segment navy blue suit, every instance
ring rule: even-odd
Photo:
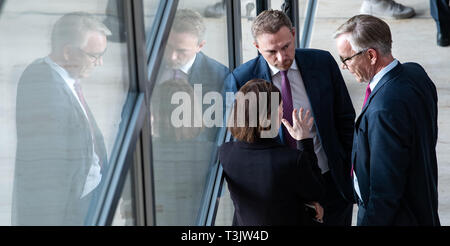
[[[437,163],[435,150],[437,138],[437,95],[435,86],[421,66],[414,63],[399,64],[383,76],[374,89],[356,122],[352,157],[362,199],[358,216],[358,225],[420,225],[435,226],[440,225],[438,214]]]
[[[350,159],[352,144],[355,112],[344,81],[337,64],[329,52],[315,49],[296,49],[295,59],[300,71],[309,100],[312,108],[312,112],[319,137],[323,148],[327,156],[331,177],[325,178],[327,193],[325,201],[320,202],[329,213],[325,212],[324,222],[327,223],[327,215],[330,224],[351,225],[351,210],[350,206],[354,199],[350,170],[351,166]],[[258,57],[236,68],[228,77],[226,83],[226,90],[235,92],[248,81],[255,78],[260,78],[271,82],[272,78],[269,67],[263,56]],[[342,218],[332,219],[332,212],[338,217],[345,213],[346,221],[342,223]],[[341,211],[332,204],[341,203],[346,211]]]

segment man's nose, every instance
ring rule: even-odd
[[[346,69],[348,69],[348,66],[344,63],[342,63],[341,66],[341,68],[345,70]]]
[[[170,54],[170,57],[172,61],[176,61],[178,58],[178,53],[176,51],[172,51]]]
[[[286,53],[283,51],[278,51],[277,54],[277,60],[281,63],[286,59],[286,55],[285,57]]]

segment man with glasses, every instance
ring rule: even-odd
[[[261,55],[236,68],[228,77],[226,83],[227,91],[236,92],[248,81],[257,77],[271,82],[280,89],[283,102],[283,115],[292,125],[292,119],[287,118],[292,115],[293,108],[302,108],[312,111],[315,123],[312,129],[314,148],[325,184],[326,192],[325,198],[318,202],[324,207],[324,224],[350,226],[352,217],[353,201],[353,195],[350,175],[350,157],[352,145],[355,112],[345,84],[337,64],[329,52],[315,49],[295,49],[295,31],[289,18],[282,11],[274,10],[266,10],[257,16],[252,26],[252,34],[254,38],[254,44]],[[279,133],[279,140],[292,148],[296,148],[288,132],[282,127]]]
[[[54,25],[51,37],[51,52],[47,57],[36,60],[25,69],[18,83],[16,113],[17,135],[17,149],[14,182],[12,217],[12,225],[82,225],[90,202],[101,180],[103,172],[107,164],[107,154],[102,134],[81,90],[80,80],[90,76],[94,68],[103,64],[103,55],[106,51],[107,41],[106,36],[111,34],[108,28],[88,14],[78,12],[64,15]]]
[[[440,225],[438,213],[437,164],[435,147],[437,140],[437,94],[435,86],[422,67],[416,63],[401,63],[391,54],[392,40],[389,26],[379,18],[368,15],[359,15],[351,18],[336,30],[335,35],[337,49],[342,61],[342,68],[350,71],[359,83],[368,83],[361,114],[356,121],[352,157],[352,170],[349,174],[353,179],[355,194],[359,205],[357,225],[368,226],[395,225],[417,225],[436,226]]]

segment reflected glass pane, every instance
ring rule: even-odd
[[[256,0],[241,0],[241,18],[242,40],[243,63],[255,58],[258,54],[257,50],[253,44],[254,40],[251,32],[251,28],[253,21],[256,17]]]
[[[133,102],[135,93],[129,79],[127,45],[124,41],[125,33],[123,22],[122,1],[105,0],[91,1],[50,0],[44,1],[25,0],[21,1],[5,1],[0,17],[0,52],[3,56],[0,60],[0,96],[1,100],[0,157],[1,166],[0,191],[0,225],[83,225],[90,210],[97,201],[97,195],[114,154],[113,150],[128,122],[130,110],[126,110],[125,101]]]
[[[127,175],[123,189],[122,194],[120,198],[117,206],[115,215],[113,219],[112,226],[136,226],[136,219],[135,202],[136,202],[133,185],[133,180],[131,174],[133,168],[130,168]]]
[[[234,212],[234,206],[229,192],[228,187],[226,180],[224,180],[222,189],[222,195],[219,197],[218,202],[219,203],[214,224],[216,226],[231,226],[232,224]]]
[[[160,5],[161,0],[145,0],[143,1],[144,9],[144,22],[146,29],[146,34],[148,35],[150,32],[153,25],[154,19],[156,15],[158,9],[159,3]],[[149,38],[151,37],[147,37],[147,39]]]
[[[207,5],[202,1],[180,1],[167,43],[156,81],[152,81],[155,85],[151,98],[150,110],[151,114],[154,182],[156,217],[156,225],[196,225],[207,180],[212,164],[215,160],[217,147],[217,134],[222,124],[223,107],[222,98],[223,82],[229,71],[224,64],[228,64],[228,56],[226,15],[209,16],[206,12],[207,8],[216,4]]]

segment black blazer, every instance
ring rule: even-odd
[[[424,225],[431,226],[439,225],[438,206],[438,183],[436,151],[437,135],[437,94],[435,86],[421,66],[415,63],[398,64],[398,65],[382,77],[374,89],[356,122],[354,142],[352,157],[362,199],[362,205],[366,213],[360,214],[361,220],[359,225]]]
[[[317,159],[314,152],[312,139],[306,139],[298,142],[299,151],[280,144],[274,139],[262,139],[255,143],[238,142],[226,142],[219,148],[219,157],[233,202],[235,208],[234,225],[303,225],[308,224],[303,204],[308,201],[318,201],[324,196],[324,190],[321,172],[317,164]]]
[[[17,90],[16,120],[17,130],[17,148],[13,192],[12,219],[13,225],[82,225],[90,202],[90,195],[81,198],[82,193],[88,173],[93,161],[93,144],[89,124],[79,103],[61,76],[48,65],[43,59],[39,59],[27,67],[20,79]],[[103,137],[88,107],[87,113],[92,121],[97,152],[104,166],[107,162],[107,155]]]
[[[315,49],[296,49],[295,54],[295,59],[301,74],[308,97],[312,108],[312,112],[320,141],[328,159],[328,163],[331,175],[343,197],[352,202],[354,201],[352,183],[350,175],[351,164],[350,160],[351,154],[354,128],[355,112],[343,78],[336,62],[329,52]],[[226,81],[226,91],[237,92],[249,79],[260,78],[272,82],[270,68],[262,55],[258,57],[241,65],[232,72],[228,77]],[[282,136],[282,130],[279,135]]]

